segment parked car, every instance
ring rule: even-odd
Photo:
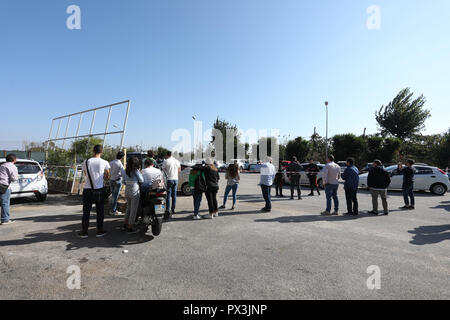
[[[301,185],[309,186],[309,179],[307,175],[306,169],[309,164],[310,163],[303,163],[301,164],[302,168],[300,175],[301,175],[300,182]],[[317,181],[319,188],[324,189],[323,182],[323,170],[325,166],[324,164],[317,164],[318,168],[319,167],[320,171],[317,175]],[[287,170],[285,168],[283,171],[283,175],[284,183],[286,184],[290,184],[290,180],[287,174]]]
[[[335,162],[341,167],[341,172],[342,174],[345,170],[347,166],[346,163],[346,161],[339,161]]]
[[[373,167],[373,163],[367,163],[366,166],[365,166],[360,170],[359,171],[360,176],[361,174],[368,173],[369,169]],[[385,168],[395,165],[391,163],[386,163],[388,164],[383,164],[383,167]]]
[[[435,167],[427,166],[419,166],[415,165],[416,173],[414,179],[414,189],[418,191],[429,191],[436,195],[445,195],[448,190],[450,190],[450,182],[444,171]],[[398,170],[397,165],[393,165],[386,168],[391,176],[391,183],[388,188],[388,190],[402,190],[403,175]],[[360,175],[360,180],[359,184],[360,188],[368,188],[367,181],[368,173]]]
[[[17,159],[16,166],[18,168],[19,180],[11,184],[11,198],[20,198],[29,197],[34,195],[38,201],[44,202],[47,198],[48,190],[48,186],[46,178],[43,170],[40,164],[36,161],[31,160]],[[2,158],[0,161],[0,165],[6,162],[6,159]]]
[[[179,173],[179,177],[177,191],[182,193],[185,196],[190,196],[192,195],[192,191],[189,185],[189,175],[191,170],[191,166],[186,165],[182,165],[181,168],[181,172]]]
[[[261,171],[261,166],[263,165],[259,164],[249,164],[248,168],[248,172],[253,173],[260,173]]]
[[[240,170],[244,170],[245,168],[245,166],[246,160],[242,159],[230,159],[227,163],[227,165],[228,163],[227,168],[229,164],[233,164],[236,161],[238,163]]]

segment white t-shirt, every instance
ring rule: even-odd
[[[89,172],[91,177],[94,184],[94,189],[100,189],[104,187],[104,174],[105,170],[109,170],[110,166],[108,162],[100,158],[92,158],[88,160]],[[92,189],[90,181],[86,169],[86,161],[84,161],[82,166],[85,177],[85,184],[84,189]]]
[[[172,157],[170,157],[164,161],[162,167],[165,172],[167,176],[167,180],[178,180],[178,171],[181,167],[181,166],[180,162],[176,159]]]
[[[123,165],[121,161],[117,159],[110,162],[110,171],[111,179],[112,181],[116,181],[120,179],[121,177],[121,170],[123,167]]]
[[[158,169],[154,167],[149,167],[147,168],[142,170],[142,174],[144,179],[144,185],[151,186],[155,180],[160,179],[162,180],[162,172]]]

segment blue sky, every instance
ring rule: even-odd
[[[315,126],[320,134],[325,135],[325,113],[323,101],[330,100],[330,135],[351,132],[361,135],[365,127],[370,134],[377,131],[374,113],[381,105],[389,102],[399,90],[408,86],[417,94],[423,93],[428,99],[427,105],[432,111],[432,118],[428,120],[426,133],[439,133],[449,129],[448,95],[450,67],[450,23],[448,17],[450,2],[446,0],[423,1],[409,0],[384,1],[378,0],[365,1],[235,0],[135,0],[131,1],[77,0],[49,0],[39,1],[1,0],[0,5],[0,103],[1,109],[0,148],[21,147],[21,140],[40,141],[47,139],[51,118],[131,98],[132,105],[125,145],[143,144],[144,148],[157,145],[174,146],[170,139],[171,133],[178,128],[193,129],[192,114],[209,126],[218,115],[244,129],[279,129],[282,136],[311,136]],[[81,30],[67,30],[66,25],[66,7],[76,3],[81,9]],[[366,10],[372,3],[381,7],[381,30],[369,30],[366,25],[368,17]],[[118,114],[113,117],[113,124],[121,122]]]

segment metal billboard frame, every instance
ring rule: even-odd
[[[122,150],[127,126],[129,113],[131,104],[131,100],[123,101],[74,113],[62,116],[52,119],[48,140],[46,142],[46,151],[48,152],[51,142],[63,141],[62,148],[64,149],[67,140],[76,140],[82,138],[90,138],[98,136],[103,136],[103,147],[105,144],[107,135],[121,134],[120,144],[119,149]],[[122,130],[113,131],[109,131],[110,121],[113,107],[120,105],[126,105],[126,112]],[[104,109],[108,109],[108,113],[105,130],[99,133],[93,133],[97,111]],[[80,135],[80,130],[84,115],[91,113],[92,115],[89,134]],[[78,124],[75,136],[67,136],[72,118],[76,117],[79,116]],[[67,123],[64,136],[60,137],[61,125],[63,120],[67,119]],[[75,162],[75,172],[73,182],[71,188],[71,193],[73,193],[76,178],[78,171],[78,167]],[[55,122],[57,122],[56,136],[52,137],[53,130],[55,126]],[[70,175],[70,170],[68,170],[66,181],[66,188]]]

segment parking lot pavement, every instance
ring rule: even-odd
[[[426,193],[417,194],[416,211],[401,211],[397,208],[403,205],[401,193],[389,192],[390,216],[373,217],[364,212],[358,217],[323,217],[318,214],[324,209],[325,195],[308,197],[309,190],[303,189],[304,201],[274,198],[272,213],[258,213],[263,203],[257,183],[259,175],[246,174],[242,177],[236,211],[224,210],[218,219],[194,221],[190,218],[192,203],[190,196],[178,198],[178,213],[171,222],[165,223],[160,237],[128,235],[117,229],[122,224],[118,218],[107,218],[105,224],[109,232],[108,237],[97,239],[93,229],[88,240],[76,238],[76,231],[80,228],[81,207],[80,198],[51,194],[47,202],[17,201],[12,205],[12,216],[17,222],[0,228],[0,299],[240,299],[450,299],[450,196],[437,197]],[[81,271],[81,290],[67,289],[67,268],[73,265],[79,266]],[[369,290],[367,284],[368,266],[379,266],[381,290]],[[369,210],[371,201],[368,193],[361,190],[359,197],[361,210]],[[340,187],[341,212],[345,211],[345,198]],[[225,182],[222,175],[219,203],[221,204]],[[206,211],[205,199],[201,210]]]

